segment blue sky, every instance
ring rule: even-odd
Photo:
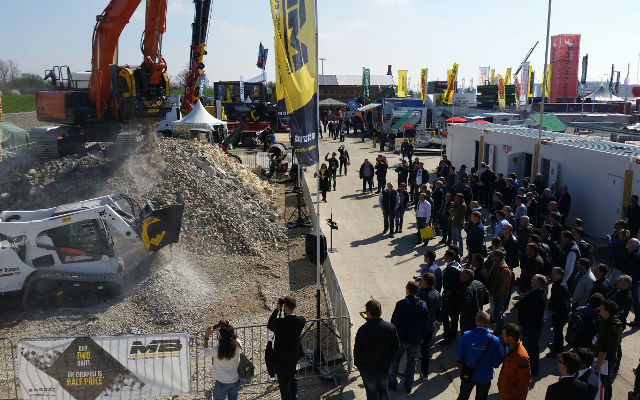
[[[371,68],[372,74],[385,74],[387,64],[393,64],[393,70],[408,69],[412,87],[418,80],[420,67],[429,67],[429,79],[446,79],[446,71],[455,60],[459,65],[459,78],[478,80],[478,67],[491,65],[502,75],[508,66],[515,68],[536,40],[541,40],[530,60],[537,71],[542,72],[547,5],[547,0],[516,1],[498,0],[318,0],[319,32],[319,55],[325,58],[324,69],[325,74],[360,74],[363,66]],[[96,16],[104,9],[108,0],[0,0],[0,59],[14,59],[23,72],[41,73],[53,65],[67,64],[76,72],[90,68],[91,36]],[[626,75],[627,63],[631,63],[630,81],[635,83],[640,49],[640,31],[637,18],[640,13],[640,0],[555,0],[552,9],[551,34],[581,33],[581,56],[589,52],[589,80],[599,80],[609,75],[612,62],[621,72],[621,82]],[[255,66],[258,44],[261,40],[268,49],[273,48],[273,29],[268,0],[214,0],[207,56],[205,60],[207,76],[212,80],[238,79],[239,74],[248,79],[260,73]],[[169,66],[169,73],[173,74],[186,66],[193,13],[191,0],[169,0],[169,10],[163,52]],[[142,2],[120,40],[120,64],[137,64],[141,62],[139,42],[144,23],[144,0]],[[267,72],[273,78],[273,59],[270,53]]]

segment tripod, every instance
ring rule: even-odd
[[[296,204],[295,208],[287,218],[286,226],[291,229],[297,227],[309,227],[311,224],[302,199],[303,195],[301,181],[301,170],[299,162],[296,166],[297,168],[297,175],[292,188],[288,189],[285,193],[287,194],[296,193]]]

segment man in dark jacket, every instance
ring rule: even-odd
[[[563,328],[568,321],[570,308],[570,296],[568,287],[562,280],[564,273],[561,267],[554,267],[552,271],[552,277],[553,283],[551,289],[551,295],[548,308],[551,313],[552,322],[552,326],[554,334],[554,339],[551,347],[551,351],[546,357],[555,357],[561,352],[564,345]]]
[[[613,287],[607,278],[607,274],[609,270],[608,265],[601,263],[596,265],[593,269],[593,273],[596,279],[593,283],[591,294],[599,293],[606,297],[613,291]]]
[[[519,286],[522,291],[527,291],[531,289],[531,280],[535,274],[545,274],[544,267],[544,262],[542,258],[539,254],[539,247],[534,243],[528,243],[525,250],[526,260],[521,266],[521,271],[519,283]]]
[[[500,235],[502,239],[502,246],[505,252],[505,260],[507,264],[512,270],[519,266],[518,242],[513,233],[513,228],[510,224],[506,224],[502,229],[502,231]]]
[[[426,378],[429,372],[430,356],[430,349],[431,343],[435,329],[435,322],[438,318],[441,306],[441,297],[439,292],[433,287],[436,283],[436,276],[429,272],[424,274],[423,274],[420,283],[420,288],[417,296],[426,303],[429,314],[429,320],[427,329],[420,345],[421,359],[421,374]]]
[[[480,211],[473,211],[470,218],[472,224],[467,234],[466,241],[467,249],[470,258],[474,253],[483,253],[484,243],[484,233],[485,235],[484,226],[482,223],[482,215]]]
[[[370,163],[368,159],[365,159],[363,163],[360,168],[359,175],[363,182],[362,185],[362,192],[365,193],[366,187],[368,183],[369,189],[370,194],[373,190],[373,184],[374,168],[372,164]]]
[[[386,185],[386,178],[388,166],[386,159],[380,155],[376,160],[375,170],[375,174],[377,178],[377,192],[375,193],[380,193]]]
[[[476,314],[482,309],[483,305],[488,303],[489,295],[488,291],[480,281],[474,280],[474,271],[471,269],[463,269],[460,276],[460,296],[461,300],[460,307],[460,329],[463,332],[476,328],[475,324]]]
[[[586,383],[589,387],[589,397],[583,400],[595,400],[600,386],[600,380],[599,375],[592,367],[594,356],[592,349],[581,347],[573,349],[580,359],[579,371],[575,377],[580,381]]]
[[[573,235],[570,231],[564,230],[561,234],[561,239],[560,257],[558,265],[564,269],[564,273],[563,282],[570,286],[572,282],[569,280],[575,275],[574,271],[577,260],[581,258],[581,255],[578,247],[574,240]]]
[[[389,182],[384,190],[380,193],[379,200],[379,206],[383,213],[384,221],[384,229],[382,233],[384,235],[388,229],[390,233],[389,237],[394,237],[394,227],[396,211],[399,207],[400,201],[399,197],[397,193],[394,189],[392,183]]]
[[[589,387],[586,383],[578,380],[575,376],[579,370],[580,360],[577,354],[573,352],[564,352],[558,356],[558,369],[560,373],[560,380],[556,383],[549,385],[546,392],[545,400],[554,400],[558,399],[567,400],[586,400],[590,394]]]
[[[638,195],[631,195],[630,203],[626,210],[627,222],[627,227],[630,232],[630,238],[636,238],[640,229],[640,206],[638,203]]]
[[[539,373],[539,357],[540,353],[539,344],[539,340],[544,322],[543,318],[547,300],[546,289],[547,284],[546,279],[543,275],[535,275],[532,280],[532,290],[527,293],[515,304],[515,308],[518,312],[518,319],[522,334],[522,342],[530,358],[532,375],[537,376]]]
[[[631,277],[623,274],[618,277],[615,284],[616,289],[610,294],[608,298],[614,301],[618,306],[618,316],[626,329],[627,319],[633,302],[631,293],[632,281]]]
[[[406,286],[406,298],[397,302],[392,317],[391,322],[395,327],[397,331],[400,343],[392,364],[389,376],[389,387],[392,391],[397,389],[397,378],[400,362],[406,352],[407,360],[405,370],[404,388],[407,393],[411,392],[413,384],[415,366],[420,344],[428,329],[429,318],[429,314],[427,306],[424,301],[417,297],[418,289],[418,284],[413,281],[409,281]]]
[[[625,256],[624,264],[622,269],[622,273],[628,275],[632,278],[632,285],[631,290],[633,302],[633,306],[635,318],[630,324],[631,326],[640,327],[640,300],[638,294],[640,287],[640,240],[634,237],[633,237],[627,241],[626,245],[627,252]]]
[[[560,195],[558,201],[558,210],[561,215],[560,223],[564,228],[566,219],[570,211],[571,203],[571,197],[569,193],[566,184],[560,188]]]
[[[296,365],[302,354],[302,348],[300,340],[300,336],[305,325],[306,321],[304,317],[295,315],[296,301],[293,296],[287,296],[279,302],[278,307],[272,313],[268,321],[267,328],[274,332],[274,349],[277,360],[276,373],[282,400],[295,400],[297,397],[297,383],[295,377],[296,369]],[[284,310],[284,318],[278,318],[278,314]]]
[[[417,198],[421,185],[428,183],[429,177],[428,173],[423,167],[423,163],[417,163],[411,173],[409,178],[411,187],[411,200],[414,204],[417,202]]]
[[[604,400],[611,400],[612,396],[612,384],[618,369],[621,338],[622,331],[624,330],[623,322],[618,317],[618,305],[614,301],[607,299],[600,307],[600,312],[602,319],[599,330],[597,341],[594,348],[594,353],[597,358],[595,369],[598,373],[606,360],[607,362],[607,374],[601,374],[600,378],[604,388]]]
[[[410,168],[408,164],[406,159],[403,158],[400,164],[395,167],[395,172],[397,173],[398,177],[398,186],[402,183],[407,184],[408,179],[410,171]]]
[[[444,204],[445,195],[444,184],[441,180],[437,180],[434,184],[434,190],[432,196],[433,201],[432,216],[433,220],[437,222],[441,222],[441,216]]]
[[[381,319],[381,306],[378,301],[372,299],[367,302],[365,306],[367,322],[358,329],[355,339],[354,348],[354,363],[360,372],[368,399],[388,399],[388,380],[391,364],[399,346],[399,341],[395,326]]]
[[[414,149],[413,144],[411,144],[406,137],[400,147],[402,158],[404,159],[408,159],[409,163],[411,163],[412,155],[413,157]]]
[[[329,177],[331,181],[332,179],[333,185],[333,191],[337,190],[336,189],[336,178],[339,166],[339,161],[336,156],[338,155],[334,152],[333,152],[330,158],[328,152],[325,156],[325,159],[328,163]]]
[[[485,207],[487,207],[491,200],[495,190],[495,184],[497,177],[495,173],[492,170],[490,165],[487,165],[485,171],[479,176],[480,180],[483,184],[484,188],[484,198],[481,199]]]
[[[445,263],[445,267],[443,270],[443,277],[442,282],[443,286],[442,313],[442,319],[444,332],[443,339],[443,344],[448,344],[457,337],[458,325],[460,312],[459,309],[459,296],[457,292],[458,286],[460,282],[461,267],[457,260],[457,254],[453,249],[448,249],[443,256]]]

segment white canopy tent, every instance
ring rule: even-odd
[[[222,126],[225,130],[227,126],[227,122],[218,119],[212,116],[204,107],[199,100],[198,100],[189,114],[182,118],[173,122],[172,127],[174,133],[183,134],[188,134],[193,129],[205,129],[212,130],[216,127]]]
[[[589,95],[584,98],[589,99],[593,102],[615,102],[624,101],[624,99],[614,95],[608,90],[604,86],[600,86],[599,88]]]

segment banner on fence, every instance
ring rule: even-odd
[[[43,399],[88,400],[117,398],[123,400],[183,394],[190,391],[189,341],[187,332],[155,335],[134,335],[21,340],[18,345],[18,380],[24,399]]]

